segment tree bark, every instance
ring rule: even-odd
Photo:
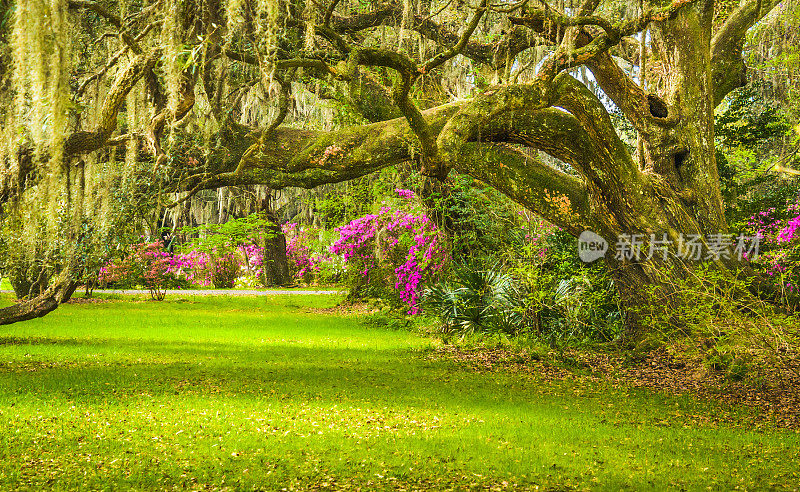
[[[286,248],[286,238],[281,228],[277,215],[271,211],[266,211],[265,216],[271,223],[267,228],[263,246],[263,255],[262,268],[263,282],[265,286],[282,286],[289,285],[292,281],[289,269]]]
[[[5,325],[34,319],[43,317],[57,308],[60,304],[69,300],[79,284],[70,278],[60,282],[49,288],[39,295],[31,299],[22,301],[18,303],[0,310],[0,325]]]

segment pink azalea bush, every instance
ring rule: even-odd
[[[415,192],[398,188],[397,193],[403,206],[383,206],[377,213],[358,218],[337,229],[338,237],[332,244],[324,240],[324,231],[291,223],[283,224],[282,229],[287,241],[286,250],[291,270],[297,279],[307,282],[316,281],[323,277],[329,280],[337,280],[341,268],[351,273],[357,287],[385,285],[403,303],[407,305],[411,314],[417,314],[422,285],[433,278],[442,268],[447,258],[436,227],[424,213],[414,207]],[[145,242],[132,246],[132,252],[120,259],[108,262],[100,271],[100,280],[103,285],[111,284],[122,287],[146,286],[156,298],[163,298],[165,289],[186,286],[230,288],[239,280],[246,279],[241,285],[250,285],[263,274],[264,249],[251,239],[236,246],[218,236],[213,244],[198,248],[191,242],[183,253],[163,252],[161,242]]]
[[[189,251],[185,253],[177,253],[172,255],[171,264],[171,271],[180,278],[185,279],[191,286],[206,287],[212,286],[212,271],[209,256],[204,253],[196,251]]]
[[[755,267],[759,268],[772,278],[782,291],[790,295],[800,295],[800,202],[788,206],[785,210],[772,208],[760,212],[750,217],[747,224],[747,234],[760,236],[760,257],[752,259]]]
[[[400,197],[407,200],[411,200],[415,198],[416,194],[412,191],[407,189],[395,189],[395,191],[398,195]]]
[[[237,255],[223,255],[217,259],[204,252],[190,251],[184,253],[171,253],[163,250],[161,242],[145,242],[132,245],[130,253],[117,260],[107,262],[99,271],[99,283],[104,286],[111,285],[124,288],[144,287],[151,291],[152,298],[160,300],[164,298],[165,290],[169,288],[178,289],[189,286],[206,287],[213,285],[231,288],[241,269],[241,261]]]
[[[286,250],[290,268],[295,278],[308,282],[312,281],[314,277],[319,275],[325,264],[329,263],[331,259],[317,239],[320,233],[319,229],[311,227],[304,227],[296,223],[286,223],[282,225],[282,230],[286,238]]]
[[[134,287],[140,285],[148,289],[153,299],[158,300],[164,300],[167,288],[179,288],[183,283],[176,269],[176,262],[171,254],[162,250],[162,245],[160,241],[149,243],[145,242],[133,245],[130,253],[117,262],[110,262],[100,269],[99,280],[101,284],[113,283],[121,287]]]
[[[261,276],[263,261],[263,249],[261,246],[254,244],[247,244],[239,246],[238,251],[241,255],[243,260],[241,264],[242,269],[248,274],[257,277]]]
[[[417,314],[422,285],[440,271],[445,262],[447,252],[442,248],[437,228],[424,213],[383,206],[377,213],[360,217],[337,229],[341,237],[329,248],[332,254],[341,256],[360,287],[372,284],[391,284],[400,300],[409,306],[409,314]],[[413,192],[407,190],[397,190],[398,194],[405,199],[414,198]]]

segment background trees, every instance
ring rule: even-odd
[[[3,196],[6,217],[22,214],[23,237],[46,237],[47,250],[37,254],[53,272],[51,286],[72,284],[77,266],[75,250],[84,221],[108,229],[116,202],[133,201],[126,209],[154,228],[162,212],[137,208],[142,202],[167,207],[176,218],[192,207],[198,192],[223,186],[313,187],[354,178],[407,161],[427,176],[443,179],[452,169],[482,181],[573,235],[589,228],[611,240],[618,234],[666,235],[673,243],[688,234],[710,235],[729,232],[715,152],[714,110],[731,90],[745,82],[743,50],[757,67],[759,49],[769,76],[778,79],[783,101],[796,87],[792,77],[776,76],[775,57],[792,64],[792,29],[775,29],[761,35],[748,30],[760,20],[780,26],[797,11],[795,2],[746,1],[738,5],[710,1],[635,2],[405,3],[197,1],[121,2],[22,0],[5,4],[3,41],[12,48],[3,68],[5,109],[3,117]],[[657,300],[668,303],[675,280],[695,267],[672,257],[642,261],[609,259],[609,268],[628,312],[630,334],[641,328],[637,314]],[[720,257],[713,267],[731,278],[744,266]],[[431,181],[420,188],[424,196],[433,195],[438,185]],[[755,291],[769,290],[770,282],[754,281]],[[45,223],[39,228],[31,213]]]

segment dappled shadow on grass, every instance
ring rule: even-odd
[[[603,488],[637,490],[706,483],[702,469],[712,468],[713,478],[726,474],[721,462],[743,470],[754,460],[742,454],[743,444],[761,453],[760,435],[742,431],[732,436],[727,429],[684,427],[690,407],[682,400],[657,400],[641,392],[563,385],[526,378],[517,381],[505,374],[481,374],[442,363],[430,363],[395,349],[375,355],[369,349],[269,346],[256,350],[220,349],[217,344],[150,344],[138,345],[142,361],[123,359],[124,353],[87,359],[78,366],[20,369],[0,368],[0,399],[32,410],[29,418],[11,426],[43,425],[39,418],[40,407],[53,408],[53,424],[62,432],[29,437],[47,443],[47,451],[72,448],[109,464],[116,457],[165,456],[176,464],[169,477],[201,476],[200,483],[218,483],[220,468],[244,481],[239,486],[264,488],[268,480],[249,482],[244,471],[268,463],[283,474],[282,484],[301,479],[299,488],[334,481],[393,489],[416,484],[486,488],[507,481],[521,489],[525,484],[567,485],[584,489],[598,475]],[[81,443],[82,436],[105,436],[110,428],[123,437],[141,436],[131,444],[118,439],[111,447],[103,441]],[[785,447],[773,444],[763,457],[792,456],[792,441],[787,437]],[[49,465],[28,454],[33,471]],[[203,459],[213,463],[213,469],[204,469]],[[144,466],[166,466],[144,460]],[[366,461],[368,467],[349,470]],[[337,462],[343,455],[352,462]]]
[[[409,333],[362,329],[358,321],[308,315],[280,305],[271,306],[273,318],[259,318],[259,311],[221,318],[215,308],[253,305],[209,300],[174,310],[169,327],[138,330],[154,313],[125,306],[74,306],[91,321],[31,325],[0,338],[0,428],[0,462],[20,464],[21,476],[10,488],[25,482],[58,488],[83,488],[87,476],[99,488],[208,488],[277,489],[295,483],[297,490],[332,483],[369,489],[503,487],[520,489],[532,484],[566,488],[636,489],[739,484],[727,469],[747,470],[745,485],[751,487],[774,469],[769,460],[791,463],[797,458],[797,436],[760,434],[732,426],[747,423],[708,423],[691,416],[727,410],[688,398],[676,398],[581,380],[542,381],[537,375],[502,372],[481,373],[449,361],[429,360],[415,350],[430,346]],[[51,483],[37,481],[44,471],[57,478]],[[7,473],[0,464],[0,489]],[[118,320],[139,316],[124,327]],[[237,480],[222,485],[222,476]]]
[[[70,343],[70,339],[64,339],[48,337],[28,337],[4,336],[0,338],[0,346],[5,345],[62,345]],[[76,338],[71,340],[75,342],[79,342]]]
[[[110,399],[116,401],[146,397],[225,397],[251,399],[267,398],[343,401],[415,406],[435,405],[450,409],[479,408],[500,414],[549,407],[549,411],[565,414],[558,406],[562,400],[570,400],[574,406],[568,413],[603,415],[597,422],[609,421],[617,425],[677,425],[687,423],[703,426],[749,426],[759,417],[740,408],[732,408],[691,397],[670,397],[599,382],[595,379],[542,380],[538,374],[501,371],[486,375],[447,360],[432,360],[401,345],[367,346],[364,338],[321,338],[313,339],[270,337],[225,342],[211,341],[174,341],[124,338],[27,337],[8,336],[0,338],[0,348],[6,347],[5,360],[0,361],[0,397],[6,388],[17,394],[25,394],[46,400],[66,400],[92,404]],[[604,404],[634,397],[641,405],[652,406],[655,400],[664,414],[637,414],[636,404],[627,409],[618,404],[609,420]],[[680,411],[676,416],[669,416],[676,406]]]
[[[473,400],[496,401],[496,394],[477,391],[491,381],[468,373],[454,373],[449,364],[431,363],[409,355],[408,349],[377,349],[373,347],[306,347],[288,342],[266,342],[261,346],[191,342],[95,341],[68,339],[65,345],[69,347],[79,346],[82,351],[67,359],[55,359],[44,354],[26,354],[0,364],[0,382],[5,372],[19,389],[45,399],[57,398],[78,399],[87,403],[106,399],[113,394],[115,398],[135,397],[144,393],[152,396],[167,395],[223,395],[235,397],[258,397],[275,394],[299,398],[321,398],[363,401],[375,400],[405,404],[423,404],[441,398],[460,404]],[[59,343],[57,339],[39,338],[34,343],[50,345]]]
[[[568,418],[590,416],[599,423],[609,422],[613,425],[683,425],[717,426],[721,422],[740,427],[748,426],[757,416],[692,398],[651,394],[647,391],[602,384],[596,380],[544,380],[533,374],[500,372],[483,374],[447,361],[435,361],[399,348],[305,346],[290,340],[280,341],[264,340],[261,345],[208,342],[168,342],[121,339],[63,339],[38,337],[30,345],[62,346],[81,349],[58,359],[47,353],[18,353],[16,358],[0,362],[0,389],[15,387],[15,392],[50,401],[67,400],[90,404],[141,398],[224,397],[250,399],[270,398],[315,401],[359,402],[377,405],[436,406],[453,410],[475,409],[500,415],[510,412],[542,411]],[[714,413],[713,421],[701,418],[703,413]],[[639,412],[643,404],[650,412]]]

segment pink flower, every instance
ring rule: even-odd
[[[342,256],[345,261],[358,263],[362,276],[368,277],[370,270],[378,266],[379,262],[393,261],[395,279],[394,286],[400,298],[410,306],[409,313],[413,314],[418,312],[419,291],[423,280],[441,268],[445,260],[445,253],[438,245],[438,230],[425,214],[416,214],[383,206],[378,213],[358,218],[337,229],[341,237],[330,248],[331,253]],[[397,189],[398,194],[406,199],[415,196],[412,191]],[[378,259],[374,253],[379,250]]]
[[[395,189],[395,191],[400,197],[405,199],[410,200],[416,197],[416,195],[413,191],[406,189]]]

